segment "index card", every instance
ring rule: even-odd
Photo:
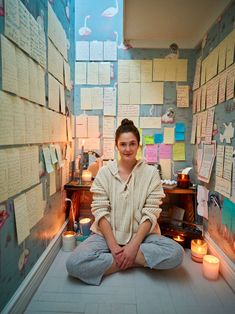
[[[116,114],[116,88],[111,87],[108,87],[104,88],[104,115],[111,116],[115,116]]]
[[[216,176],[222,177],[223,175],[224,156],[224,150],[225,146],[223,145],[219,145],[217,146],[216,161]]]
[[[92,105],[92,109],[103,109],[103,88],[99,87],[95,87],[91,89]]]
[[[224,161],[223,178],[230,181],[232,180],[232,171],[233,153],[233,146],[229,146],[227,145],[225,146]]]
[[[163,104],[163,83],[161,82],[154,82],[150,83],[141,83],[141,104]]]
[[[167,180],[171,179],[171,159],[160,159],[161,173],[162,178],[163,180],[167,179]]]
[[[140,82],[140,60],[129,60],[129,82]]]
[[[142,60],[140,61],[141,75],[141,82],[152,82],[153,75],[152,60]]]
[[[173,146],[173,160],[176,161],[181,161],[185,160],[185,143],[175,143]]]
[[[129,82],[129,60],[118,60],[118,82],[120,83],[124,83]]]
[[[103,141],[103,159],[114,159],[114,152],[115,140],[113,139],[108,138],[104,138]]]
[[[2,89],[9,92],[16,94],[18,93],[17,69],[16,50],[15,45],[8,40],[2,35],[1,36],[1,48],[2,68]]]
[[[81,88],[80,91],[80,108],[83,110],[92,110],[92,101],[91,92],[91,88]]]
[[[165,72],[167,59],[153,59],[153,81],[165,81]]]
[[[102,61],[103,59],[103,42],[101,41],[91,41],[90,44],[90,60],[93,61]]]
[[[112,138],[112,139],[114,138],[115,130],[115,117],[104,116],[103,119],[103,137],[106,138]]]
[[[26,194],[24,193],[14,199],[14,205],[15,217],[17,236],[17,240],[19,246],[30,234],[30,229],[28,216],[27,207]]]
[[[52,173],[50,172],[54,171],[54,169],[52,165],[50,151],[48,147],[43,147],[43,153],[45,164],[46,169],[47,173]]]
[[[18,44],[19,42],[19,28],[20,24],[19,15],[19,2],[21,1],[9,0],[7,1],[5,1],[4,5],[5,17],[4,22],[5,20],[4,31],[5,35],[14,42]]]
[[[13,104],[14,96],[9,95],[9,94],[2,91],[0,91],[0,141],[0,145],[9,145],[14,143],[14,131]]]
[[[118,108],[118,116],[128,117],[132,116],[131,117],[135,116],[138,117],[139,115],[139,106],[137,105],[119,105]]]
[[[99,81],[98,74],[98,63],[93,62],[89,62],[87,65],[87,84],[94,85],[98,85],[98,79]]]
[[[139,105],[141,102],[141,97],[140,93],[141,89],[140,83],[129,83],[129,101],[130,105]]]
[[[203,149],[201,165],[199,171],[198,175],[198,179],[207,183],[209,182],[214,161],[216,152],[216,144],[214,140],[212,143],[213,144],[209,144],[203,143]]]
[[[87,117],[88,119],[88,138],[98,138],[100,134],[99,131],[99,116],[89,116]]]
[[[10,197],[20,192],[21,190],[21,178],[20,163],[20,159],[19,150],[15,148],[13,149],[7,149],[6,152],[7,156],[8,182],[8,197]]]
[[[146,157],[146,161],[150,163],[156,163],[158,160],[157,149],[157,145],[146,145],[146,149],[145,151]]]
[[[75,84],[86,84],[87,82],[87,74],[86,76],[87,63],[85,62],[76,62],[75,65]]]
[[[88,130],[87,123],[87,116],[81,115],[77,116],[76,117],[76,137],[82,137],[84,138],[88,136],[87,134]]]
[[[110,83],[110,62],[100,62],[99,65],[99,75],[98,75],[99,77],[98,82],[99,80],[98,84],[101,85],[109,85]]]
[[[89,41],[77,41],[76,44],[76,60],[79,61],[89,61],[90,57],[89,59]]]
[[[111,61],[116,61],[117,59],[117,45],[116,41],[105,41],[104,44],[104,60]]]
[[[169,128],[168,127],[164,127],[164,143],[167,144],[173,144],[174,142],[174,135],[175,131],[173,127]]]
[[[171,147],[173,146],[166,144],[160,144],[159,147],[159,157],[160,161],[162,159],[171,159],[171,149],[172,151]]]
[[[29,54],[30,54],[30,14],[28,10],[21,1],[17,1],[14,2],[17,4],[17,2],[18,2],[19,8],[19,47]],[[15,11],[14,14],[17,14],[17,11]],[[5,20],[7,18],[6,14],[5,16]],[[14,33],[17,34],[17,33],[18,32]]]
[[[161,117],[140,117],[140,128],[161,128]]]
[[[8,170],[7,159],[7,155],[6,150],[1,149],[0,152],[0,192],[1,190],[0,197],[0,202],[2,202],[8,199]]]
[[[177,97],[177,107],[185,108],[183,107],[189,107],[189,86],[187,85],[177,85],[176,89]]]

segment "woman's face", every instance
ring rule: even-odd
[[[136,155],[139,147],[137,139],[133,133],[132,132],[128,132],[126,133],[122,133],[119,137],[117,143],[117,148],[119,152],[121,160],[126,161],[132,161],[136,159]]]

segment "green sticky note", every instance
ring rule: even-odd
[[[144,136],[144,139],[145,145],[150,144],[154,144],[154,136],[151,136],[148,135]]]

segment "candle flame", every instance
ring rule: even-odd
[[[85,224],[91,221],[91,219],[89,218],[84,218],[80,220],[80,222],[81,224]]]

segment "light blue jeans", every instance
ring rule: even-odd
[[[93,234],[76,248],[71,254],[66,263],[67,270],[69,275],[79,279],[88,284],[95,285],[99,285],[106,270],[109,269],[113,262],[113,257],[103,236]],[[144,240],[140,247],[140,249],[144,256],[147,265],[145,266],[153,269],[171,269],[180,265],[183,261],[184,251],[182,247],[175,241],[162,235],[150,234]]]

